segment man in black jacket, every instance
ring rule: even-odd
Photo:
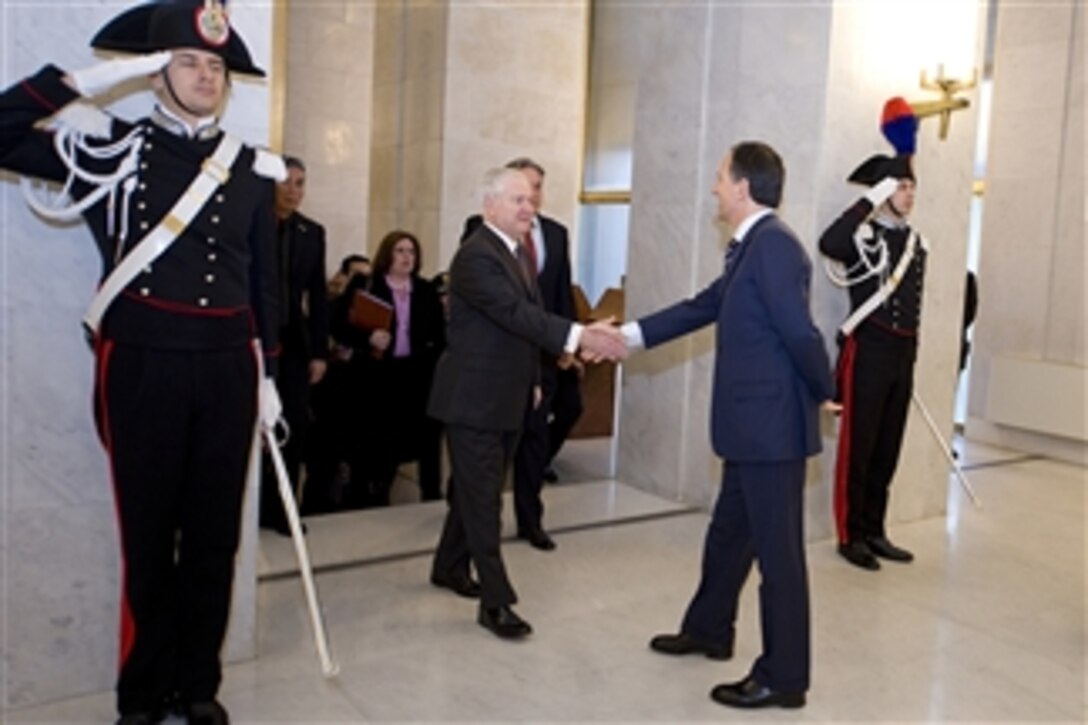
[[[294,490],[298,496],[302,461],[307,450],[311,419],[310,404],[310,387],[321,381],[327,369],[329,323],[328,300],[326,292],[325,231],[323,226],[297,210],[305,197],[306,169],[303,161],[294,157],[285,157],[288,178],[276,186],[276,214],[278,225],[277,261],[280,303],[280,362],[276,383],[282,400],[289,436],[283,450],[284,461]],[[262,482],[260,525],[290,535],[285,512],[270,465],[266,467]]]

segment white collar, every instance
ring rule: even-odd
[[[906,219],[896,216],[885,211],[879,211],[874,217],[875,222],[886,228],[893,229],[903,229],[908,227],[909,223]]]
[[[204,117],[197,120],[195,124],[191,125],[169,109],[161,104],[156,104],[151,117],[157,125],[178,135],[203,140],[215,135],[218,131],[218,119],[214,116]]]
[[[761,207],[759,209],[748,216],[738,225],[734,231],[733,238],[742,243],[747,234],[756,223],[763,218],[774,212],[771,208]]]
[[[518,242],[513,240],[501,230],[485,219],[484,224],[502,240],[513,255],[517,255],[517,251]]]

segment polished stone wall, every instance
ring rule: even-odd
[[[116,672],[119,613],[119,552],[111,487],[106,461],[92,426],[92,359],[78,322],[98,280],[99,260],[88,232],[81,226],[62,227],[42,222],[27,209],[13,175],[0,174],[0,477],[0,555],[2,582],[3,709],[111,688]],[[80,1],[77,12],[61,4],[4,3],[0,19],[0,46],[3,50],[2,84],[6,87],[50,61],[71,70],[97,62],[86,44],[94,31],[118,11],[114,1]],[[248,509],[227,656],[233,658],[252,656],[255,650],[255,509]],[[224,125],[248,141],[268,143],[268,85],[236,79]],[[233,16],[258,64],[267,67],[271,40],[271,15],[268,7],[238,5]],[[149,108],[150,94],[135,85],[124,98],[108,97],[112,110],[125,117],[141,116]]]
[[[1086,14],[1083,4],[1064,2],[1039,6],[1003,5],[999,14],[994,59],[993,101],[979,271],[980,304],[975,330],[967,434],[988,442],[1081,461],[1088,459],[1086,442],[996,424],[987,408],[993,359],[1003,357],[1059,364],[1086,374],[1085,232],[1086,228],[1084,59]],[[1047,401],[1044,405],[1078,406],[1083,418],[1086,401],[1073,399]]]
[[[710,193],[719,160],[733,143],[746,139],[766,140],[782,154],[787,167],[787,186],[781,215],[796,231],[814,259],[813,311],[834,357],[834,329],[846,314],[845,293],[826,283],[815,246],[819,233],[861,190],[848,188],[842,179],[866,156],[889,149],[878,132],[882,102],[893,95],[915,96],[919,69],[936,62],[922,51],[925,24],[887,50],[896,63],[865,64],[875,23],[894,20],[870,17],[866,6],[814,2],[790,5],[695,2],[677,8],[645,8],[633,22],[632,33],[643,49],[636,115],[633,196],[627,284],[628,318],[635,318],[701,289],[720,272],[723,246],[731,233],[715,220],[716,202]],[[619,441],[619,478],[663,495],[706,506],[714,499],[720,479],[720,464],[709,447],[708,426],[714,334],[709,329],[636,357],[625,365]],[[945,437],[950,437],[958,335],[958,297],[962,292],[975,120],[971,111],[957,115],[950,140],[937,142],[931,120],[923,123],[916,163],[922,183],[914,222],[935,243],[928,276],[921,348],[916,380]],[[892,503],[891,519],[897,522],[942,513],[948,484],[943,456],[913,412]],[[807,526],[810,539],[832,535],[830,505],[836,422],[825,417],[825,454],[810,461]],[[887,4],[903,13],[937,12],[907,3]],[[974,58],[977,16],[971,16],[966,38]]]
[[[372,241],[367,236],[371,155],[372,98],[375,55],[375,3],[352,0],[290,0],[286,6],[285,107],[283,121],[283,153],[301,157],[307,165],[307,193],[301,210],[325,226],[329,275],[346,254],[365,252]]]
[[[445,268],[457,248],[465,218],[481,209],[477,193],[484,171],[520,156],[531,156],[546,168],[544,212],[574,227],[581,158],[586,70],[586,37],[588,16],[585,1],[502,4],[428,0],[419,2],[378,4],[374,88],[374,127],[370,184],[370,235],[374,244],[388,230],[401,227],[417,233],[423,247],[424,271],[429,274]]]
[[[383,237],[395,228],[415,233],[421,244],[424,274],[429,276],[439,270],[439,215],[442,204],[441,187],[443,131],[445,127],[445,87],[447,68],[448,3],[443,0],[427,0],[423,2],[384,2],[378,4],[375,18],[373,129],[371,140],[369,246],[373,253]]]

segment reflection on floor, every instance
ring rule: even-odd
[[[952,482],[948,516],[895,527],[893,539],[916,552],[917,562],[872,573],[846,566],[828,541],[808,546],[813,597],[814,681],[804,710],[732,713],[707,698],[713,684],[742,677],[759,649],[755,580],[749,583],[742,602],[735,658],[725,664],[698,657],[676,660],[654,654],[645,646],[652,633],[674,630],[696,581],[706,513],[688,511],[615,482],[547,487],[548,519],[560,548],[544,554],[516,541],[505,544],[503,552],[522,601],[517,608],[536,628],[530,640],[513,644],[498,640],[474,623],[474,605],[427,584],[428,556],[382,557],[396,546],[433,545],[442,504],[394,507],[406,516],[385,526],[362,515],[354,522],[326,535],[311,525],[313,548],[355,547],[370,563],[331,570],[317,577],[341,674],[330,682],[319,674],[298,579],[273,577],[261,584],[260,659],[228,667],[221,696],[237,723],[438,721],[493,722],[530,721],[872,721],[1083,722],[1085,717],[1085,469],[1042,459],[1020,460],[1015,453],[968,445],[963,460],[971,479],[986,508],[972,509]],[[110,692],[6,714],[9,722],[109,722],[113,707]],[[263,564],[267,574],[279,566],[271,553]],[[582,526],[599,516],[613,525]]]

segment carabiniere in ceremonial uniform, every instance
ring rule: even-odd
[[[281,159],[243,145],[230,146],[213,116],[191,125],[160,103],[149,117],[132,123],[115,119],[80,101],[78,73],[67,77],[52,64],[0,94],[0,166],[26,176],[65,184],[72,206],[56,208],[38,201],[31,205],[54,218],[84,218],[102,256],[104,285],[147,236],[155,232],[165,251],[135,271],[111,301],[98,299],[87,320],[97,357],[96,422],[111,463],[123,559],[118,708],[123,717],[160,712],[169,701],[215,705],[208,722],[225,722],[226,714],[214,699],[221,680],[219,653],[227,625],[245,479],[258,404],[258,370],[273,368],[277,306],[273,180],[285,175]],[[139,53],[192,48],[217,54],[230,71],[261,75],[218,3],[188,0],[139,6],[121,14],[101,30],[92,43],[94,48]],[[157,67],[143,69],[142,76],[157,72],[171,57],[164,53]],[[51,131],[34,125],[56,114]],[[167,91],[180,103],[163,69]]]
[[[897,466],[912,393],[927,250],[926,241],[906,222],[910,209],[896,209],[893,194],[904,189],[913,205],[914,176],[908,155],[892,157],[877,155],[865,161],[848,179],[872,188],[825,230],[818,243],[821,253],[842,264],[843,274],[830,273],[834,281],[848,288],[852,313],[840,328],[841,351],[837,374],[839,393],[843,406],[834,493],[834,508],[840,553],[853,564],[868,569],[881,568],[876,557],[909,562],[912,554],[888,542],[885,526],[890,484]]]

